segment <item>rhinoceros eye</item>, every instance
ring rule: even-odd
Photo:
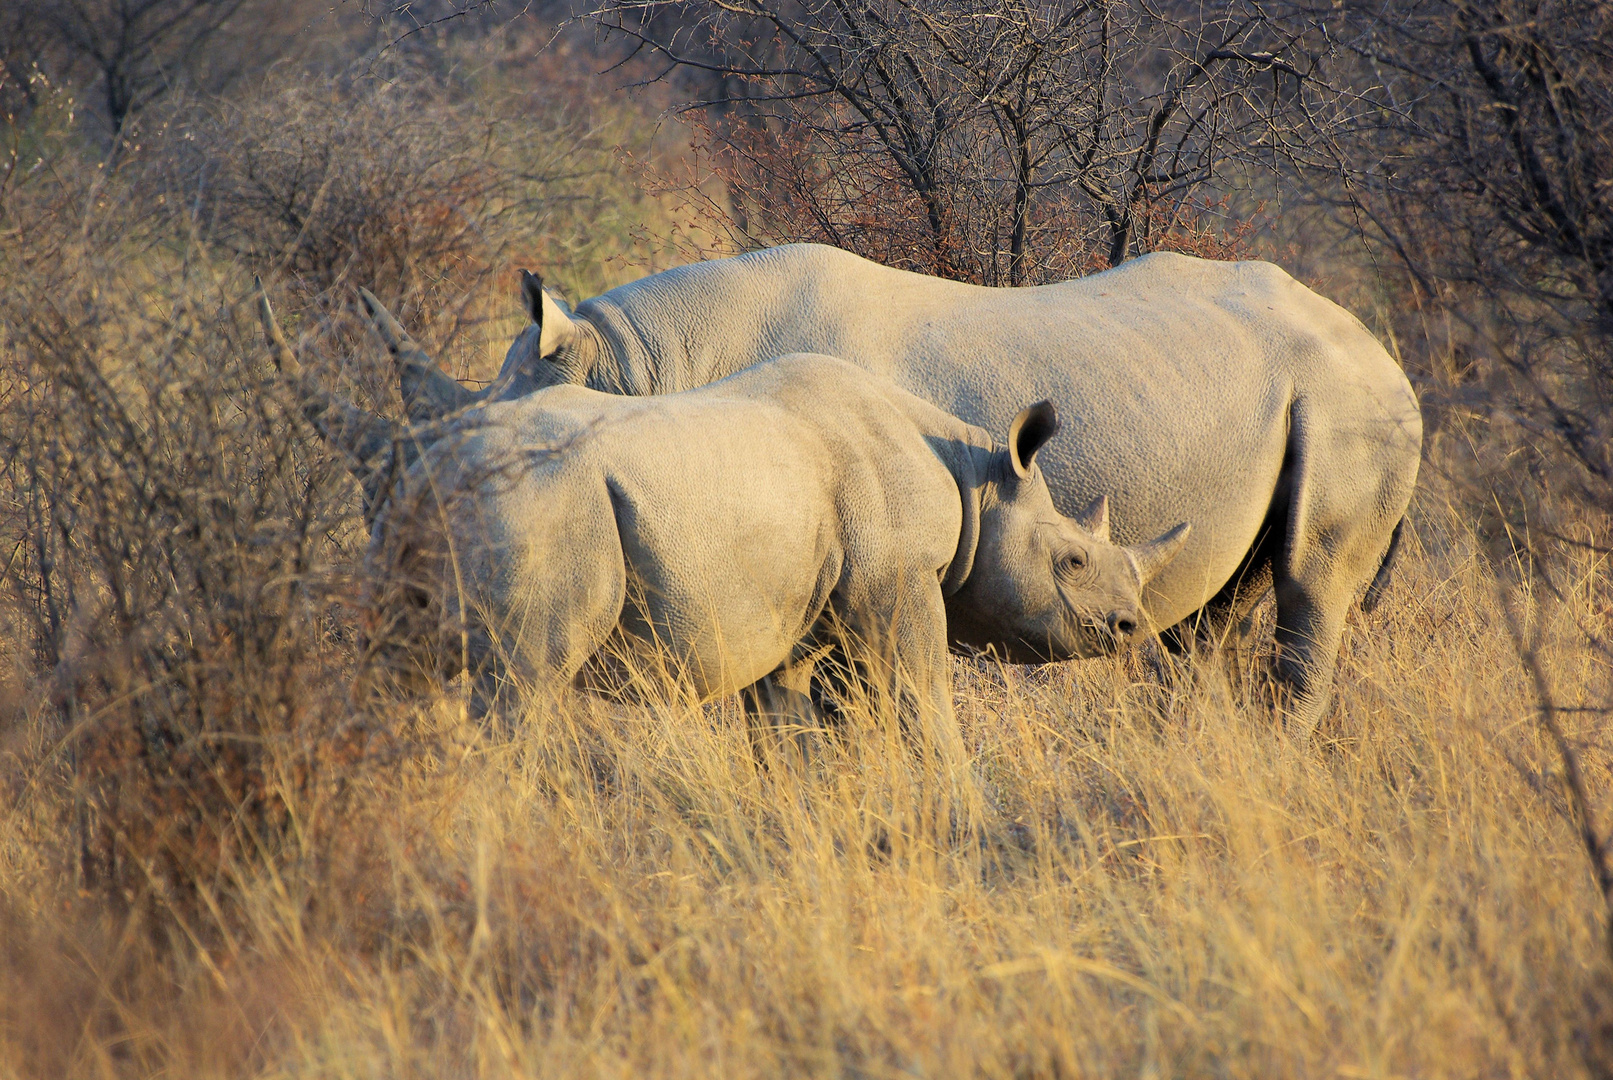
[[[1086,568],[1087,562],[1086,556],[1082,553],[1078,552],[1074,552],[1064,557],[1063,562],[1063,569],[1069,572],[1078,572]]]

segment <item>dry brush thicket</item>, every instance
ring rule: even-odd
[[[1603,901],[1580,833],[1581,809],[1612,825],[1613,754],[1605,730],[1613,593],[1602,512],[1498,406],[1532,399],[1475,397],[1460,336],[1428,333],[1436,308],[1370,262],[1324,261],[1310,275],[1404,351],[1437,409],[1407,546],[1385,605],[1352,621],[1341,658],[1337,708],[1311,743],[1296,744],[1211,655],[1175,663],[1150,647],[1128,658],[1027,669],[959,662],[954,690],[988,808],[977,822],[935,813],[927,777],[881,702],[853,705],[843,726],[812,738],[811,762],[756,759],[736,703],[550,701],[541,693],[508,732],[468,719],[459,685],[410,701],[362,694],[359,494],[272,373],[253,317],[250,276],[264,272],[302,357],[332,384],[396,415],[384,359],[351,310],[354,285],[371,286],[462,373],[484,376],[519,319],[509,267],[530,259],[585,293],[663,257],[626,220],[668,212],[631,191],[607,151],[624,116],[605,98],[560,118],[539,98],[489,98],[475,83],[408,70],[383,85],[356,77],[313,88],[287,75],[233,100],[174,94],[142,113],[139,138],[106,165],[47,80],[26,123],[8,127],[0,223],[0,1075],[1203,1076],[1606,1076],[1613,1072],[1613,986]],[[1591,804],[1577,808],[1558,747],[1540,725],[1534,659]],[[1527,520],[1500,506],[1516,486],[1477,484],[1520,457],[1537,463]],[[1523,531],[1545,512],[1556,544]],[[1318,224],[1309,254],[1338,239]]]
[[[1487,410],[1492,421],[1515,426],[1539,488],[1554,488],[1602,508],[1613,504],[1613,187],[1613,17],[1606,5],[1578,2],[1468,5],[1437,2],[1387,5],[1360,21],[1350,49],[1380,77],[1363,96],[1372,108],[1345,147],[1351,218],[1402,276],[1407,314],[1444,321],[1438,332],[1409,333],[1407,346],[1442,365],[1458,407],[1503,403]],[[1509,501],[1549,515],[1528,490],[1513,489]]]
[[[1287,3],[1204,5],[1073,0],[941,3],[888,0],[849,4],[826,0],[756,0],[740,3],[670,0],[608,0],[592,13],[598,24],[652,59],[651,80],[694,82],[680,99],[680,109],[698,115],[705,145],[730,197],[717,211],[740,245],[807,239],[834,244],[893,266],[995,286],[1051,282],[1116,264],[1134,254],[1167,249],[1231,258],[1244,215],[1229,213],[1226,192],[1273,168],[1311,163],[1335,126],[1317,50],[1328,48],[1325,25],[1283,16]]]

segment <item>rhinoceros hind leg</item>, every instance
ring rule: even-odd
[[[811,737],[831,724],[835,718],[822,709],[813,695],[814,682],[824,675],[819,666],[834,646],[802,644],[786,663],[742,692],[752,750],[758,765],[763,767],[781,749],[804,765],[809,755]]]
[[[1281,554],[1272,564],[1276,606],[1276,676],[1283,719],[1302,737],[1310,734],[1326,713],[1347,613],[1358,593],[1375,576],[1410,492],[1414,470],[1396,470],[1382,454],[1385,444],[1361,437],[1360,430],[1309,424],[1306,404],[1301,398],[1291,408],[1290,446],[1283,485],[1287,498],[1287,527]],[[1378,485],[1362,484],[1359,477],[1375,472],[1384,478]]]

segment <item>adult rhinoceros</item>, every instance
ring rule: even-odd
[[[657,273],[582,303],[570,315],[527,274],[522,288],[533,323],[512,345],[490,396],[515,396],[561,380],[634,396],[672,392],[712,382],[767,357],[803,350],[842,356],[976,426],[1003,431],[1026,400],[1052,399],[1066,419],[1064,436],[1042,458],[1054,499],[1066,513],[1108,493],[1119,542],[1137,543],[1187,519],[1195,525],[1186,549],[1147,588],[1144,610],[1156,628],[1170,628],[1205,608],[1237,607],[1263,595],[1267,568],[1276,594],[1277,670],[1291,720],[1308,731],[1326,709],[1345,614],[1364,584],[1372,603],[1383,585],[1420,462],[1421,424],[1417,401],[1402,371],[1356,318],[1265,262],[1225,263],[1160,252],[1082,279],[1035,288],[986,288],[890,269],[825,245],[789,245]],[[415,406],[425,413],[463,407],[476,397],[437,370],[423,368]]]

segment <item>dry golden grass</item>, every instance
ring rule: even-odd
[[[345,772],[346,789],[284,785],[294,824],[281,852],[220,867],[196,916],[135,899],[119,910],[77,890],[68,795],[38,780],[57,749],[25,721],[6,733],[0,849],[0,1074],[11,1076],[1427,1076],[1576,1076],[1606,1073],[1612,1020],[1601,907],[1501,607],[1503,594],[1456,508],[1424,490],[1415,535],[1388,604],[1352,625],[1341,668],[1338,710],[1315,742],[1298,746],[1204,663],[1161,675],[1142,658],[1019,670],[960,664],[957,691],[968,740],[995,808],[976,831],[928,817],[895,725],[858,716],[807,765],[757,767],[736,709],[572,704],[534,709],[510,738],[469,726],[452,697],[394,710]],[[1587,557],[1563,605],[1544,607],[1542,655],[1562,703],[1605,693],[1608,671],[1580,647],[1576,621],[1608,620],[1609,567]],[[1608,755],[1594,714],[1565,713],[1595,792],[1608,790]]]

